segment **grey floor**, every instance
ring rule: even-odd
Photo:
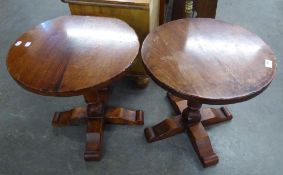
[[[247,102],[229,106],[235,117],[233,121],[208,128],[209,134],[214,148],[220,159],[219,165],[203,169],[189,141],[187,135],[181,134],[169,139],[151,144],[147,144],[143,135],[144,127],[154,124],[174,113],[165,97],[165,92],[152,82],[146,90],[139,90],[126,79],[117,83],[113,87],[113,93],[109,104],[133,108],[139,108],[145,110],[145,126],[134,127],[122,126],[107,126],[105,133],[103,160],[99,162],[85,162],[83,158],[85,138],[85,126],[54,129],[50,126],[52,112],[66,110],[74,106],[84,105],[83,99],[79,97],[69,98],[56,98],[39,96],[28,92],[20,88],[8,75],[5,64],[5,58],[10,44],[23,32],[35,25],[49,19],[62,15],[69,14],[67,5],[62,3],[58,0],[0,0],[0,128],[0,175],[50,174],[54,175],[91,174],[135,174],[139,175],[146,174],[172,174],[176,175],[189,174],[213,174],[230,175],[243,174],[254,175],[258,174],[265,175],[283,175],[283,128],[282,124],[283,80],[282,58],[283,54],[283,0],[270,0],[266,1],[252,0],[220,0],[216,18],[241,25],[254,32],[264,39],[273,48],[278,60],[278,70],[277,77],[269,88],[261,95]]]

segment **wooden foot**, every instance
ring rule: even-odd
[[[184,124],[182,120],[183,120],[181,116],[179,116],[172,118],[168,118],[163,121],[160,123],[152,127],[149,127],[144,130],[144,133],[146,138],[149,143],[164,139],[175,135],[180,133],[184,132],[185,128]]]
[[[217,164],[219,160],[217,155],[214,153],[209,137],[202,124],[200,123],[197,124],[192,126],[191,125],[188,129],[188,134],[194,148],[198,156],[204,167],[206,167]]]
[[[86,144],[84,156],[84,159],[87,161],[99,161],[101,158],[102,145],[103,141],[104,123],[104,119],[103,117],[101,118],[88,118],[87,121],[87,127]]]
[[[105,116],[105,120],[109,123],[113,124],[130,125],[143,125],[144,123],[144,115],[143,111],[139,110],[135,111],[128,110],[123,108],[120,108],[108,107]]]
[[[221,107],[220,109],[210,108],[202,108],[200,109],[201,117],[201,121],[204,126],[207,126],[231,120],[233,117],[231,113],[228,109],[227,107]],[[178,115],[182,113],[183,110],[187,108],[187,100],[185,100],[183,99],[170,94],[171,93],[167,93],[167,96],[174,110]]]
[[[68,125],[78,125],[85,122],[86,117],[87,115],[86,108],[85,108],[78,107],[71,110],[63,112],[55,112],[54,117],[53,115],[52,123],[53,127],[60,127]]]
[[[204,108],[200,110],[201,114],[201,121],[204,126],[207,126],[222,122],[231,120],[233,117],[231,113],[230,112],[227,107],[221,107],[220,109],[208,108]]]
[[[148,85],[150,81],[149,77],[147,76],[137,76],[135,80],[136,85],[140,88],[146,88]]]

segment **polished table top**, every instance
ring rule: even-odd
[[[210,104],[226,104],[239,102],[247,100],[257,95],[265,89],[271,82],[274,77],[276,69],[276,59],[272,50],[265,42],[256,35],[239,26],[212,19],[184,19],[170,22],[162,26],[158,27],[155,31],[151,32],[143,43],[142,52],[143,61],[148,72],[157,83],[170,92],[182,98],[196,100],[201,103]]]
[[[139,50],[139,42],[135,31],[124,22],[118,19],[98,17],[64,16],[40,24],[22,35],[10,48],[7,59],[7,67],[9,72],[16,81],[22,86],[30,91],[44,95],[61,96],[66,96],[81,95],[93,88],[100,88],[108,84],[113,80],[121,76],[132,63],[137,55]]]

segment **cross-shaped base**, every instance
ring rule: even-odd
[[[191,106],[189,104],[186,100],[181,99],[172,95],[168,94],[168,97],[175,111],[179,115],[172,118],[168,118],[153,127],[149,127],[145,129],[145,135],[148,142],[153,142],[171,137],[175,135],[183,132],[187,130],[189,137],[198,156],[204,167],[207,167],[218,163],[218,156],[214,152],[208,135],[204,127],[207,126],[222,122],[227,121],[232,119],[232,115],[226,107],[223,107],[219,109],[207,108],[201,108],[201,105]],[[182,115],[181,111],[184,111]],[[187,110],[184,109],[190,108]]]
[[[53,117],[52,124],[55,127],[60,127],[68,125],[74,125],[85,124],[87,125],[86,142],[84,157],[85,161],[99,161],[101,158],[102,145],[103,141],[104,124],[109,124],[132,125],[144,125],[144,118],[143,111],[139,110],[135,111],[129,110],[122,108],[106,107],[105,103],[106,103],[108,96],[107,88],[101,91],[89,93],[85,95],[85,100],[88,104],[88,106],[84,108],[82,107],[78,107],[68,111],[62,112],[56,112]]]

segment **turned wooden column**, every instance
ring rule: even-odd
[[[196,123],[199,123],[201,120],[201,115],[200,110],[202,105],[197,103],[192,103],[191,101],[187,101],[187,108],[183,110],[182,115],[182,116],[184,119],[188,124],[188,125]]]

